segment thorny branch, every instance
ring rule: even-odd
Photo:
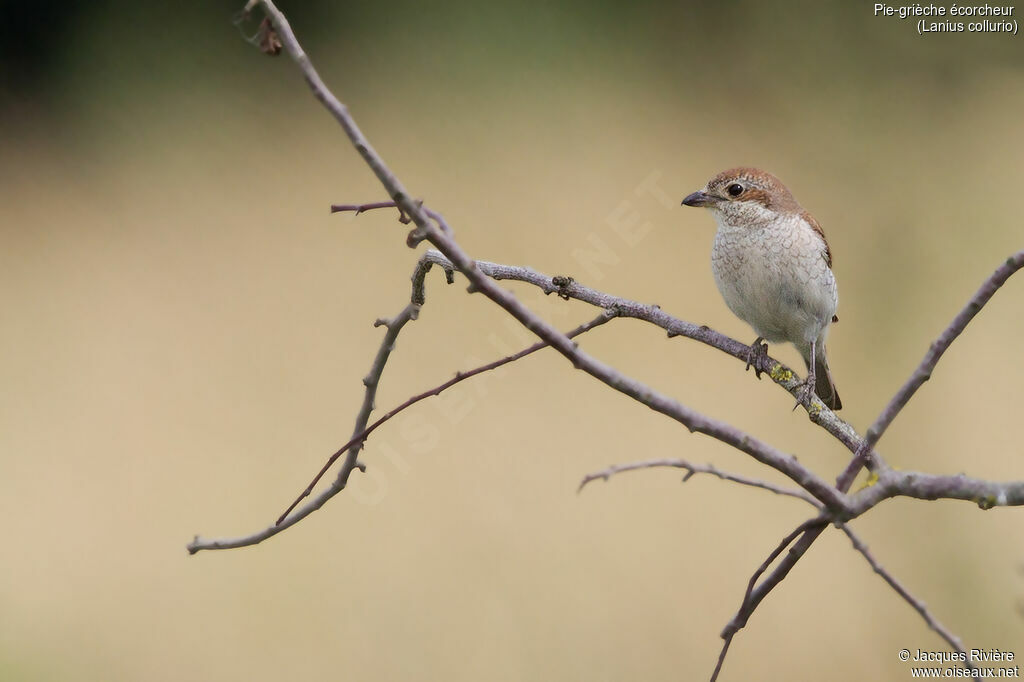
[[[745,605],[750,601],[758,581],[766,570],[799,535],[814,530],[822,531],[828,524],[827,518],[818,516],[804,522],[785,537],[762,563],[749,579],[743,601]],[[715,682],[720,672],[726,656],[736,633],[745,623],[745,616],[742,623],[737,623],[737,618],[742,614],[738,613],[721,635],[724,642],[714,670],[711,677],[711,682]]]
[[[518,360],[548,346],[546,342],[538,342],[516,353],[464,372],[457,372],[453,378],[431,389],[413,396],[385,414],[354,437],[333,454],[303,492],[283,513],[274,524],[279,526],[288,515],[305,497],[309,496],[315,486],[340,456],[358,443],[363,443],[375,429],[412,405],[425,399],[439,395],[447,389],[462,381]],[[574,338],[611,320],[615,315],[614,311],[609,311],[567,333],[568,338]]]
[[[685,482],[697,474],[707,474],[723,480],[746,486],[758,488],[772,492],[779,495],[793,497],[802,500],[821,510],[821,504],[814,498],[802,490],[778,486],[762,480],[724,472],[710,464],[704,465],[694,464],[682,459],[661,459],[614,465],[603,470],[586,475],[581,482],[578,488],[579,493],[586,485],[598,479],[606,481],[613,476],[623,472],[654,468],[666,467],[682,469],[688,471],[681,481]]]
[[[1024,250],[1011,256],[995,270],[936,340],[932,343],[919,365],[882,411],[868,430],[862,446],[858,451],[858,460],[868,459],[871,450],[877,443],[892,422],[922,385],[929,379],[939,360],[952,343],[1010,277],[1024,266]]]
[[[1010,257],[989,276],[960,312],[932,344],[922,361],[905,384],[878,417],[846,468],[837,479],[836,488],[846,494],[862,468],[878,458],[873,450],[884,431],[921,385],[929,378],[940,357],[1002,285],[1016,272],[1024,266],[1024,250]],[[1024,483],[996,484],[967,478],[962,474],[950,477],[935,476],[913,472],[898,472],[879,461],[879,467],[874,470],[877,480],[854,497],[854,504],[863,512],[888,497],[904,495],[921,499],[938,499],[939,490],[951,498],[975,501],[982,509],[1013,504],[1019,505]],[[806,529],[774,571],[752,592],[748,591],[737,612],[723,631],[723,658],[733,637],[768,593],[783,580],[825,529],[822,527]],[[954,638],[950,644],[960,641]]]
[[[925,603],[910,593],[904,585],[888,572],[875,558],[866,545],[849,527],[844,524],[840,527],[850,540],[853,546],[865,559],[871,567],[889,586],[918,612],[928,625],[932,629],[937,633],[956,651],[965,655],[965,663],[968,668],[975,668],[967,656],[961,640],[950,631],[931,614]]]
[[[892,496],[970,500],[982,507],[1024,505],[1024,482],[996,483],[965,477],[893,471],[873,449],[886,429],[917,390],[928,379],[943,353],[1006,280],[1024,265],[1024,251],[1013,255],[991,276],[929,350],[920,366],[885,408],[864,438],[813,397],[805,406],[809,416],[855,454],[833,487],[777,449],[727,424],[701,414],[614,370],[580,350],[567,334],[563,334],[530,311],[519,300],[496,284],[497,279],[514,279],[540,286],[544,291],[599,306],[610,316],[635,317],[663,327],[670,335],[693,338],[746,361],[748,347],[709,329],[673,318],[656,307],[617,298],[583,287],[569,278],[547,278],[529,269],[473,261],[454,239],[452,230],[438,213],[413,200],[361,132],[345,106],[326,88],[284,17],[271,0],[248,0],[245,12],[261,4],[267,17],[261,30],[273,34],[275,53],[283,48],[299,66],[312,91],[343,128],[352,143],[393,201],[332,207],[336,211],[397,207],[402,222],[415,224],[406,241],[411,247],[427,240],[441,252],[427,251],[416,268],[412,301],[391,321],[377,321],[388,329],[366,380],[366,391],[351,441],[337,452],[295,504],[310,494],[316,482],[343,453],[347,453],[334,484],[293,513],[286,512],[276,525],[244,538],[202,541],[197,537],[189,546],[190,552],[255,544],[298,522],[344,488],[353,469],[363,468],[357,457],[369,432],[407,406],[445,389],[451,382],[413,398],[367,427],[380,377],[401,327],[416,317],[423,300],[424,278],[431,263],[444,266],[449,282],[454,269],[468,277],[470,293],[481,292],[542,339],[538,344],[496,363],[502,364],[549,345],[580,369],[617,391],[685,425],[691,432],[701,432],[746,453],[796,482],[802,490],[791,490],[674,459],[617,466],[593,476],[605,478],[620,471],[655,466],[673,466],[689,470],[687,477],[703,472],[730,481],[804,499],[820,511],[783,539],[750,579],[741,607],[722,633],[724,644],[712,679],[716,679],[735,633],[742,628],[757,605],[786,575],[829,524],[839,525],[870,564],[953,648],[963,649],[960,641],[934,619],[917,599],[887,573],[844,523]],[[792,370],[767,357],[758,359],[755,370],[769,374],[775,382],[792,393],[800,384]],[[873,474],[866,488],[852,496],[847,494],[856,476],[866,465]],[[780,562],[767,578],[757,583],[776,559]]]
[[[529,268],[476,261],[482,272],[495,280],[512,280],[527,283],[537,287],[547,294],[556,294],[562,298],[580,301],[607,310],[615,309],[620,317],[644,321],[664,329],[670,337],[685,337],[705,344],[746,363],[749,355],[749,346],[707,327],[682,320],[667,313],[655,304],[647,304],[614,296],[588,287],[569,277],[551,277]],[[811,421],[823,428],[854,453],[858,452],[863,442],[856,430],[818,400],[814,400],[808,412]],[[795,371],[766,354],[758,354],[750,364],[759,376],[762,372],[795,397],[803,384]],[[396,208],[395,202],[377,202],[368,204],[332,205],[332,212],[352,212],[356,214],[375,209]],[[428,250],[422,258],[450,270],[454,265],[438,251]]]
[[[257,544],[290,527],[320,508],[333,497],[343,490],[353,469],[362,467],[358,462],[358,454],[362,447],[362,440],[356,440],[347,450],[348,454],[335,481],[326,489],[288,518],[250,535],[234,538],[203,540],[197,535],[187,547],[190,554],[205,550],[238,548]],[[364,399],[356,418],[354,430],[354,437],[362,433],[366,428],[369,416],[373,409],[379,381],[399,333],[406,324],[418,316],[421,304],[411,301],[392,320],[377,320],[374,326],[386,326],[386,332],[369,372],[363,381],[365,388]]]
[[[364,380],[366,391],[352,437],[334,453],[310,484],[272,526],[242,537],[208,540],[197,537],[187,546],[191,554],[203,550],[238,548],[259,543],[287,528],[322,506],[344,488],[353,469],[362,467],[358,464],[357,455],[367,437],[379,426],[416,402],[437,394],[458,382],[523,357],[550,344],[542,341],[511,356],[461,374],[439,386],[412,397],[368,426],[369,415],[373,408],[377,384],[403,325],[417,316],[426,298],[426,275],[433,265],[439,265],[449,278],[454,265],[438,251],[428,250],[421,257],[413,273],[411,301],[392,322],[378,320],[377,324],[386,326],[388,330],[370,372]],[[630,317],[651,322],[665,329],[673,336],[689,336],[695,330],[701,339],[717,347],[746,346],[705,327],[699,327],[670,316],[659,308],[616,297],[588,288],[563,277],[549,277],[528,268],[476,261],[479,270],[494,280],[517,280],[536,285],[546,292],[584,301],[602,309],[600,317],[567,335],[571,338],[615,317]],[[808,492],[807,499],[813,499],[814,490],[832,490],[830,486],[794,458],[770,449],[767,454],[782,467],[792,470],[791,477]],[[334,483],[292,514],[299,503],[311,494],[316,484],[346,451],[348,456],[342,465]],[[816,422],[841,440],[854,431],[848,425],[829,411],[829,417]],[[789,390],[789,383],[798,386],[791,370],[768,357],[768,370],[780,385]],[[395,207],[392,203],[382,202],[370,207]],[[851,445],[855,448],[860,438],[854,433]],[[746,360],[746,352],[734,354],[740,360]],[[364,205],[351,207],[355,211],[368,209]]]
[[[387,330],[370,371],[363,381],[365,388],[364,400],[357,416],[353,437],[333,454],[307,487],[276,521],[272,526],[246,536],[226,539],[204,540],[197,535],[187,548],[192,555],[201,550],[230,549],[257,544],[288,528],[318,509],[343,490],[353,469],[365,470],[365,466],[358,462],[358,453],[369,436],[376,428],[419,401],[438,395],[455,384],[520,359],[546,347],[546,343],[538,342],[514,354],[464,372],[459,372],[451,379],[425,392],[415,395],[386,413],[367,427],[369,416],[373,409],[379,381],[401,329],[408,321],[415,320],[425,300],[425,276],[434,263],[422,259],[413,272],[411,301],[393,320],[377,320],[373,326],[385,326]],[[316,485],[341,456],[350,453],[332,484],[293,515],[292,512],[312,491]],[[594,319],[566,333],[571,339],[612,320],[616,315],[614,311],[606,311]]]

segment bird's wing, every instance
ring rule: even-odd
[[[832,255],[823,230],[819,223],[810,213],[805,210],[801,214],[801,218],[806,221],[815,232],[821,239],[824,249],[822,255],[827,265],[831,268],[832,264]]]

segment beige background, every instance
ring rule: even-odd
[[[807,512],[799,502],[665,470],[633,474],[574,493],[581,476],[611,463],[671,455],[771,478],[738,452],[685,431],[543,353],[411,410],[372,437],[351,489],[300,525],[258,547],[189,557],[183,547],[192,536],[238,535],[269,524],[348,434],[381,333],[371,322],[402,309],[415,257],[391,213],[330,217],[329,203],[380,200],[383,193],[286,59],[265,59],[234,34],[226,7],[179,18],[98,12],[77,29],[68,70],[47,95],[7,99],[0,155],[0,515],[6,521],[0,575],[0,678],[15,680],[540,680],[704,679],[752,569]],[[748,341],[754,334],[725,308],[709,274],[712,219],[677,202],[725,166],[754,163],[778,174],[822,223],[834,251],[842,317],[830,340],[831,363],[852,425],[864,429],[982,279],[1022,242],[1020,116],[1024,93],[1018,39],[998,35],[918,38],[909,24],[872,18],[868,7],[795,12],[649,5],[629,10],[504,6],[482,16],[468,5],[430,11],[406,7],[392,22],[370,9],[293,11],[295,27],[321,71],[407,186],[446,216],[474,257],[531,266],[639,300]],[[941,642],[834,531],[828,533],[737,636],[723,680],[910,679],[898,649],[943,649]],[[1017,509],[982,511],[968,504],[891,501],[854,524],[879,558],[971,646],[1024,652],[1022,514]],[[1021,479],[1020,399],[1024,281],[1011,281],[957,343],[881,445],[895,467]],[[831,478],[848,454],[791,407],[791,398],[717,351],[623,320],[580,339],[586,350],[693,407],[755,433]],[[492,305],[434,272],[422,316],[401,337],[378,396],[384,409],[473,365],[530,342]],[[508,285],[566,330],[592,315],[590,310]],[[589,272],[575,253],[597,235],[618,260]],[[624,210],[647,226],[642,238],[626,244],[610,224]],[[673,201],[634,191],[652,176]],[[797,364],[793,349],[774,348],[779,358]]]

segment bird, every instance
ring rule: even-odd
[[[798,403],[810,406],[812,390],[828,408],[839,411],[842,405],[829,368],[825,343],[831,323],[837,322],[838,289],[832,269],[832,253],[819,222],[798,203],[786,186],[775,176],[758,168],[738,167],[723,171],[711,178],[703,188],[682,199],[683,206],[708,208],[717,224],[711,257],[712,272],[717,286],[731,312],[751,326],[757,335],[748,355],[748,369],[757,356],[767,354],[767,346],[762,341],[793,343],[807,365],[808,375],[798,395]]]

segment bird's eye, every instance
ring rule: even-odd
[[[736,197],[743,193],[744,189],[742,185],[737,183],[733,183],[727,187],[727,192],[731,197]]]

